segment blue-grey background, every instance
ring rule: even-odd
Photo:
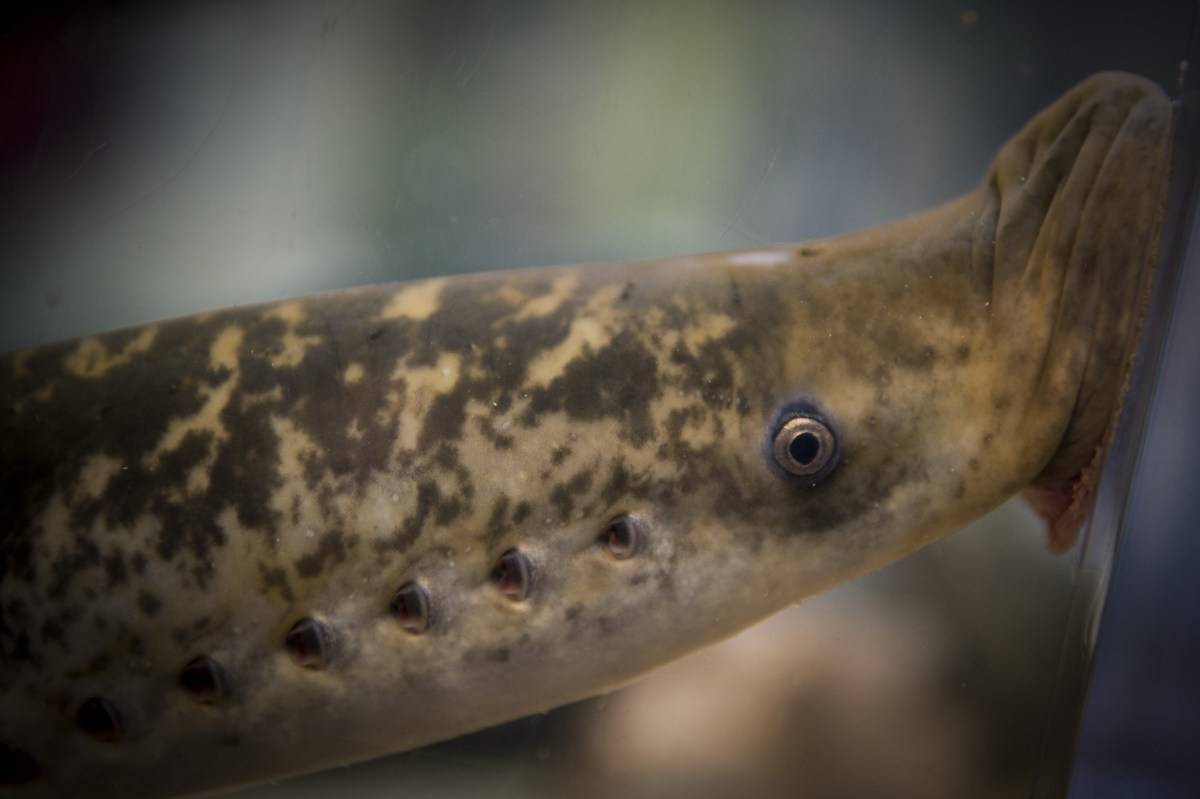
[[[221,306],[370,282],[515,266],[637,258],[827,236],[903,216],[972,188],[998,146],[1044,104],[1097,69],[1131,69],[1174,90],[1195,22],[1192,3],[818,2],[263,2],[9,4],[0,14],[0,350]],[[965,531],[878,575],[795,608],[744,636],[611,697],[366,766],[258,789],[257,796],[319,796],[335,790],[370,795],[582,795],[1027,796],[1039,773],[1074,583],[1071,559],[1046,555],[1036,522],[1012,503]],[[1196,776],[1186,721],[1196,710],[1185,655],[1197,596],[1163,593],[1151,561],[1116,572],[1123,599],[1106,618],[1137,631],[1171,628],[1177,647],[1102,636],[1118,663],[1099,674],[1104,693],[1079,768],[1091,797],[1117,784],[1141,797],[1151,777],[1167,792]],[[1163,412],[1175,441],[1196,441],[1186,403]],[[1177,513],[1135,532],[1145,541],[1168,542]],[[1140,751],[1117,733],[1130,727],[1159,730]],[[1151,649],[1158,671],[1133,657]]]

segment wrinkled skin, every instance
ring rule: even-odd
[[[1171,106],[1156,86],[1128,75],[1102,74],[1083,83],[1035,119],[1001,151],[978,191],[916,218],[831,241],[623,265],[523,271],[356,289],[275,304],[225,310],[11,354],[0,359],[0,691],[0,783],[22,783],[17,795],[173,795],[280,777],[418,746],[603,691],[818,591],[899,558],[1028,489],[1051,523],[1053,545],[1064,549],[1087,509],[1090,481],[1120,400],[1153,265],[1169,157]],[[777,427],[797,412],[819,419],[836,439],[828,467],[814,478],[781,470],[771,445]],[[180,669],[199,654],[219,664],[226,692],[205,705],[180,686]],[[429,630],[411,634],[388,608],[395,590],[415,580],[429,597]],[[327,625],[323,655],[304,669],[283,640],[303,616]],[[532,566],[524,600],[506,597],[492,577],[498,557],[518,548]],[[637,519],[642,534],[632,558],[614,558],[601,533],[622,513]],[[80,706],[102,696],[114,715],[107,734],[81,722]]]

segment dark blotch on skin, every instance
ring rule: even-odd
[[[41,776],[41,770],[36,760],[28,753],[4,743],[0,743],[0,785],[20,785],[29,783]]]
[[[315,550],[297,559],[295,564],[297,573],[302,577],[307,578],[315,577],[321,574],[329,563],[340,564],[346,559],[346,544],[343,535],[340,531],[329,531],[322,536]]]
[[[432,481],[422,481],[417,488],[417,504],[412,514],[404,520],[395,538],[396,549],[404,550],[415,540],[420,533],[426,520],[439,504],[441,497],[441,493],[437,483]]]
[[[114,548],[104,560],[104,564],[107,582],[107,587],[110,589],[124,584],[128,578],[126,565],[124,556],[122,552],[119,548]]]
[[[539,414],[562,410],[572,419],[591,420],[611,418],[621,422],[621,436],[639,446],[655,434],[649,404],[661,394],[656,356],[643,345],[632,331],[624,330],[616,335],[607,345],[594,352],[587,352],[570,361],[561,374],[548,385],[531,394],[529,410],[520,420],[527,426],[535,426]]]
[[[675,346],[670,353],[671,364],[683,369],[685,376],[681,387],[698,396],[708,405],[715,408],[731,408],[735,400],[735,377],[727,337],[704,342],[695,353],[681,343]]]
[[[153,617],[157,615],[162,607],[162,601],[157,597],[144,590],[139,592],[137,600],[139,608],[145,615]]]
[[[417,447],[419,451],[428,451],[440,440],[445,438],[455,440],[461,438],[463,427],[466,419],[465,408],[469,396],[467,391],[459,389],[436,395],[424,417],[421,431],[418,438]],[[461,385],[462,381],[455,385]]]
[[[120,739],[123,733],[123,726],[119,715],[115,707],[108,701],[100,697],[92,697],[85,700],[80,706],[76,715],[76,724],[80,730],[99,741],[106,742],[114,742]]]
[[[566,521],[571,518],[575,505],[576,498],[587,493],[592,483],[592,475],[590,471],[581,471],[565,482],[557,485],[551,490],[550,501],[557,507],[561,521]]]
[[[97,504],[110,501],[116,502],[117,516],[111,507],[106,510],[108,521],[129,525],[147,506],[161,522],[156,550],[159,556],[168,559],[181,552],[190,552],[198,556],[198,562],[204,561],[211,548],[224,543],[224,533],[206,513],[198,514],[193,503],[178,504],[167,500],[164,492],[157,494],[150,492],[148,487],[154,485],[179,486],[186,484],[188,473],[208,457],[213,443],[211,433],[193,431],[186,435],[176,449],[163,453],[156,468],[152,471],[146,469],[134,455],[130,454],[132,461],[111,481],[105,494]]]
[[[461,514],[466,510],[465,504],[457,494],[442,501],[438,506],[434,519],[435,523],[439,526],[445,526],[451,523]]]
[[[63,628],[61,623],[54,619],[46,619],[43,623],[41,630],[42,637],[45,642],[53,642],[59,645],[66,649],[66,641]]]
[[[88,664],[84,671],[85,674],[92,675],[99,675],[108,669],[112,662],[112,658],[105,654],[97,654]]]
[[[609,504],[613,504],[630,493],[632,488],[632,476],[622,460],[615,460],[613,464],[609,478],[601,492],[602,499]]]
[[[448,470],[454,470],[459,465],[460,461],[457,447],[444,443],[436,449],[434,461],[439,467]]]
[[[508,515],[510,500],[508,496],[502,494],[495,500],[487,525],[488,541],[493,542],[500,538],[508,528]]]
[[[282,567],[269,567],[266,563],[260,562],[259,568],[263,590],[264,595],[276,590],[287,603],[293,602],[295,597],[288,581],[287,574]]]
[[[51,563],[51,572],[53,576],[49,591],[50,598],[57,600],[63,599],[71,582],[79,571],[102,563],[100,549],[91,538],[81,534],[75,534],[75,548],[64,553]]]
[[[332,633],[326,624],[310,617],[306,617],[295,623],[285,637],[285,646],[297,664],[309,669],[324,669],[329,663],[332,656]]]
[[[200,655],[188,662],[181,671],[179,681],[180,687],[196,701],[205,704],[216,704],[228,697],[228,685],[224,670],[214,659],[206,655]]]
[[[497,431],[490,418],[484,417],[477,418],[477,424],[481,433],[498,449],[510,449],[515,443],[513,436]]]

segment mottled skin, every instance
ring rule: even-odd
[[[979,190],[930,213],[876,230],[815,244],[603,267],[524,271],[356,289],[275,304],[225,310],[12,354],[0,359],[0,750],[18,794],[163,795],[200,791],[331,766],[420,745],[596,693],[936,539],[1033,484],[1064,536],[1086,506],[1084,475],[1102,447],[1119,401],[1151,270],[1169,157],[1170,104],[1156,87],[1132,76],[1105,74],[1086,81],[1041,115],[1002,150]],[[771,464],[769,442],[782,409],[799,403],[821,413],[837,434],[840,462],[824,481],[790,477]],[[327,621],[336,639],[326,668],[300,669],[282,645],[289,627],[304,615]],[[200,706],[179,689],[179,669],[202,653],[223,664],[232,694],[226,703]],[[386,609],[397,586],[419,580],[431,597],[432,625],[424,635],[407,634]],[[498,556],[516,546],[533,562],[532,592],[524,602],[506,599],[488,577]],[[86,697],[103,696],[121,713],[122,740],[98,741],[76,728],[75,711]],[[634,557],[617,561],[596,540],[610,518],[627,512],[643,520],[647,537]]]

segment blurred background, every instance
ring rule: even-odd
[[[211,308],[364,283],[521,266],[634,259],[828,236],[903,216],[973,188],[1002,142],[1073,83],[1102,68],[1137,71],[1174,93],[1193,32],[1196,8],[1185,2],[1054,4],[999,2],[319,2],[267,0],[187,3],[9,3],[0,14],[0,351]],[[1087,675],[1061,672],[1065,650],[1078,646],[1079,554],[1051,557],[1032,514],[1012,502],[978,523],[886,570],[795,607],[723,644],[661,669],[623,691],[423,750],[239,793],[244,799],[330,795],[453,797],[630,796],[1023,797],[1044,789],[1050,760],[1067,758],[1079,706],[1062,684]],[[1089,794],[1102,795],[1105,773],[1127,753],[1118,741],[1085,737]],[[1119,725],[1124,700],[1115,688],[1099,718]],[[1158,774],[1198,767],[1160,754]]]

